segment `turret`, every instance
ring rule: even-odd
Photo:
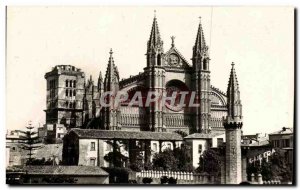
[[[164,54],[163,46],[163,42],[161,39],[159,30],[156,15],[153,20],[153,22],[149,40],[147,44],[147,54],[146,52],[147,58],[147,67],[156,66],[162,66],[163,64],[163,52]]]

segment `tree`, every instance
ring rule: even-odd
[[[124,164],[122,163],[127,162],[128,158],[122,154],[120,150],[122,146],[123,144],[124,145],[120,140],[120,143],[117,143],[117,141],[112,142],[110,141],[106,141],[106,143],[110,145],[113,149],[113,150],[114,151],[110,152],[104,156],[104,160],[105,160],[110,163],[113,167],[123,167]]]
[[[248,180],[250,180],[250,177],[252,173],[254,174],[261,173],[263,178],[263,180],[272,180],[277,178],[281,181],[291,181],[292,179],[292,168],[289,166],[285,156],[284,155],[284,151],[280,150],[281,149],[276,149],[274,154],[269,157],[269,161],[267,163],[266,159],[262,159],[261,162],[259,161],[254,162],[249,165],[248,164],[247,170]]]
[[[27,128],[27,131],[23,131],[21,132],[25,135],[23,136],[21,136],[21,144],[20,148],[28,151],[27,156],[28,154],[28,159],[26,163],[26,164],[30,165],[32,161],[33,152],[34,150],[42,148],[41,141],[39,137],[37,136],[37,132],[33,132],[32,130],[34,127],[29,122],[29,126],[25,127]]]
[[[175,171],[178,170],[177,163],[178,165],[178,160],[175,158],[174,153],[171,149],[167,149],[162,152],[158,153],[157,153],[154,155],[152,163],[153,164],[153,168],[157,170],[171,171]]]
[[[277,178],[282,181],[291,181],[293,176],[292,169],[288,164],[288,162],[285,156],[284,155],[285,152],[279,149],[276,149],[272,156],[271,154],[270,161],[271,163],[269,167],[271,166],[272,167],[268,170],[272,171],[272,174],[271,174],[273,178]]]
[[[191,151],[191,147],[185,144],[181,144],[183,145],[174,149],[174,155],[177,160],[177,167],[179,171],[192,172],[194,169],[192,162]]]
[[[196,171],[199,172],[207,172],[208,174],[215,175],[220,175],[221,165],[221,160],[219,155],[215,150],[211,149],[208,149],[204,151],[200,158],[199,166]]]

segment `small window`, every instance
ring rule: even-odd
[[[69,86],[69,82],[70,81],[66,80],[66,84],[65,84],[67,88]]]
[[[285,147],[290,147],[290,143],[289,139],[285,139]]]
[[[73,107],[73,103],[71,101],[69,104],[69,108],[72,108]]]
[[[200,153],[201,155],[202,151],[202,144],[199,144],[198,147],[198,153]]]
[[[95,158],[90,158],[90,166],[95,166],[96,160]]]
[[[169,144],[167,145],[170,150],[172,147],[171,143],[167,143]]]
[[[76,106],[76,102],[73,102],[73,107],[75,110]]]
[[[67,101],[66,100],[65,107],[68,107],[69,106],[69,102]]]
[[[73,82],[73,87],[76,88],[76,81]]]
[[[68,89],[66,89],[66,97],[68,97]]]
[[[91,149],[89,150],[94,151],[95,151],[95,142],[91,142]]]
[[[76,96],[76,90],[73,91],[73,96]]]
[[[72,86],[72,80],[70,80],[69,85],[71,88]]]
[[[72,90],[70,90],[69,93],[70,93],[70,97],[72,97]]]
[[[153,143],[153,150],[156,152],[158,148],[157,145],[157,143]]]
[[[223,138],[217,138],[217,145],[218,147],[222,145],[223,143]]]

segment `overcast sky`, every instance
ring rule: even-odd
[[[199,22],[199,16],[201,16],[206,40],[210,50],[211,84],[220,89],[226,91],[232,61],[236,62],[236,69],[240,88],[243,107],[244,123],[243,130],[246,135],[259,132],[268,133],[278,130],[284,126],[293,127],[294,75],[294,9],[290,7],[185,7],[8,7],[7,20],[7,62],[6,66],[7,124],[7,129],[19,129],[24,127],[31,119],[36,126],[45,124],[46,90],[46,81],[43,76],[54,66],[61,64],[73,65],[82,69],[87,76],[91,74],[94,79],[98,78],[99,71],[105,72],[109,54],[109,49],[113,47],[115,63],[118,67],[121,78],[125,78],[143,71],[146,64],[146,44],[149,37],[155,9],[160,31],[163,40],[165,52],[172,46],[170,36],[175,35],[175,46],[187,60],[190,60]]]

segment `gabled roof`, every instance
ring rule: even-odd
[[[126,131],[118,130],[114,131],[110,130],[87,129],[72,129],[69,133],[74,133],[79,137],[77,138],[88,139],[129,139],[154,140],[175,141],[179,141],[183,140],[182,136],[176,133],[160,132],[139,131]]]
[[[178,55],[180,59],[181,59],[183,64],[181,65],[184,67],[191,67],[191,66],[181,53],[180,53],[174,45],[172,45],[172,46],[165,54],[166,57],[168,57],[172,54],[174,54]]]
[[[293,134],[293,128],[284,127],[283,129],[269,134],[269,135],[273,135],[288,134]]]
[[[196,133],[186,136],[185,139],[209,139],[220,135],[225,134],[225,130],[224,132],[216,131],[215,132],[207,133]]]
[[[108,176],[108,173],[104,171],[101,167],[93,166],[51,166],[45,165],[41,166],[25,166],[23,169],[30,175],[62,175],[81,176]]]

